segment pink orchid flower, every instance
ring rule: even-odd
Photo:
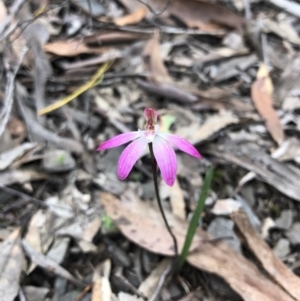
[[[118,135],[102,143],[97,150],[99,151],[116,147],[132,141],[125,149],[120,156],[118,164],[118,179],[123,180],[128,176],[134,165],[143,153],[148,144],[152,142],[153,152],[162,176],[167,185],[173,186],[176,177],[177,165],[177,161],[175,152],[172,146],[176,147],[180,150],[192,156],[200,159],[201,156],[194,146],[185,139],[173,134],[170,134],[159,132],[159,126],[157,123],[157,112],[151,108],[145,108],[144,113],[146,120],[145,130],[140,130]]]

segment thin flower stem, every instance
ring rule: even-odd
[[[176,238],[171,229],[169,225],[163,209],[162,204],[159,193],[158,179],[157,168],[157,162],[154,155],[152,143],[149,143],[149,148],[152,159],[152,169],[154,184],[155,192],[157,200],[159,207],[161,213],[165,224],[169,233],[173,240],[174,245],[174,249],[176,258],[178,257],[178,246]]]

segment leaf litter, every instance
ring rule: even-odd
[[[274,0],[267,6],[261,1],[216,1],[180,0],[166,1],[148,0],[44,2],[16,0],[1,2],[0,17],[2,73],[0,111],[0,195],[0,288],[3,301],[18,299],[81,300],[139,300],[143,297],[153,299],[184,300],[211,298],[215,300],[233,299],[232,290],[243,300],[300,300],[298,289],[300,255],[298,250],[299,190],[299,131],[300,127],[299,104],[299,6],[295,1]],[[178,173],[174,188],[160,186],[161,198],[180,247],[185,239],[188,222],[200,193],[207,167],[213,165],[216,172],[187,261],[177,278],[167,278],[170,258],[174,253],[172,241],[162,222],[155,203],[149,156],[146,152],[125,182],[120,182],[116,175],[118,153],[99,154],[94,151],[100,143],[119,133],[143,128],[142,110],[146,107],[153,107],[159,110],[162,130],[180,135],[193,143],[205,158],[196,163],[178,152]],[[253,255],[241,248],[238,253],[231,248],[227,237],[213,237],[208,234],[212,228],[235,222],[238,235],[232,234],[239,245],[243,244]],[[224,280],[225,290],[215,289],[217,282],[212,273]],[[289,211],[289,222],[282,217]]]

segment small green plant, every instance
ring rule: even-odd
[[[207,197],[209,189],[210,189],[211,183],[213,176],[213,170],[212,166],[210,166],[206,174],[203,186],[197,203],[196,208],[190,221],[183,248],[182,249],[179,259],[179,267],[180,269],[183,265],[186,259],[195,234],[197,229],[199,220],[204,208],[205,201]]]
[[[102,219],[102,225],[105,230],[110,231],[114,231],[116,228],[113,221],[111,217],[105,214],[106,215],[102,216],[101,221]]]
[[[64,164],[66,159],[66,155],[64,153],[60,153],[62,154],[59,154],[58,158],[56,159],[58,159],[58,163],[62,165]]]

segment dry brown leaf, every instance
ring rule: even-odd
[[[265,121],[266,128],[269,132],[274,140],[279,144],[283,143],[284,138],[284,134],[283,129],[278,116],[273,106],[273,101],[271,95],[272,90],[273,90],[271,82],[269,76],[264,74],[262,71],[263,75],[257,74],[261,76],[251,85],[251,96],[255,106],[258,112]]]
[[[246,214],[241,211],[237,211],[232,214],[232,218],[236,225],[238,229],[240,234],[245,241],[246,244],[254,254],[261,264],[271,277],[273,279],[280,285],[294,298],[299,301],[300,299],[300,278],[287,268],[284,264],[275,254],[263,240],[257,232],[252,226]]]
[[[205,232],[198,229],[195,240],[202,242],[197,245],[197,249],[192,249],[187,259],[189,263],[198,268],[217,275],[221,277],[246,301],[256,301],[260,300],[267,301],[290,301],[294,300],[279,287],[263,275],[255,265],[229,247],[225,242],[214,242],[208,241],[212,238]],[[153,252],[157,252],[164,255],[171,254],[172,242],[166,244],[164,240],[168,239],[164,230],[165,228],[159,211],[147,203],[139,201],[133,194],[121,197],[126,198],[120,201],[110,193],[101,193],[99,200],[104,206],[109,216],[116,222],[123,234],[132,241]],[[173,229],[185,233],[188,226],[186,222],[180,221],[166,211],[167,218]],[[136,223],[135,227],[131,227],[132,221]],[[174,232],[177,238],[178,233]]]
[[[144,6],[137,9],[132,13],[128,15],[124,16],[121,17],[114,20],[114,24],[118,26],[123,26],[137,23],[144,19],[148,11],[146,7]]]
[[[148,219],[142,218],[138,211],[139,205],[135,206],[136,213],[131,211],[132,203],[127,209],[127,205],[123,202],[120,201],[110,193],[101,193],[100,198],[101,204],[104,206],[107,213],[114,221],[121,231],[127,238],[146,249],[154,253],[161,254],[168,256],[174,255],[174,248],[173,241],[165,226],[161,225],[160,222],[153,219]],[[178,242],[178,248],[179,250],[183,247],[185,233],[184,229],[176,229],[173,230]],[[147,212],[148,215],[156,215],[154,207],[153,208],[148,202],[147,205],[142,205],[141,212]],[[195,249],[199,242],[195,240],[192,245],[191,250]],[[128,198],[129,190],[123,193],[122,197]],[[130,195],[132,200],[136,199],[135,195]],[[157,218],[162,219],[162,216]]]
[[[87,45],[80,41],[74,40],[70,41],[57,41],[45,44],[42,48],[47,52],[60,56],[65,56],[69,57],[76,56],[80,54],[89,53],[96,54],[103,53],[108,50],[106,49],[108,48],[100,47],[88,47]]]
[[[148,55],[149,59],[149,65],[147,66],[149,70],[150,75],[151,73],[152,80],[158,83],[165,83],[172,82],[172,81],[165,66],[160,52],[159,33],[158,31],[155,31],[154,37],[147,43],[144,49],[143,55],[147,57]]]
[[[20,229],[16,229],[18,230],[13,231],[10,235],[5,241],[0,244],[0,297],[1,301],[13,301],[18,293],[19,289],[19,282],[23,264],[24,258],[20,243]]]
[[[260,272],[256,266],[241,255],[229,247],[226,242],[214,243],[207,242],[200,245],[195,252],[193,252],[188,256],[187,261],[196,268],[215,274],[222,278],[246,301],[290,301],[294,300],[284,291]],[[200,230],[198,230],[197,235],[204,239],[206,238],[210,238],[207,234]]]

